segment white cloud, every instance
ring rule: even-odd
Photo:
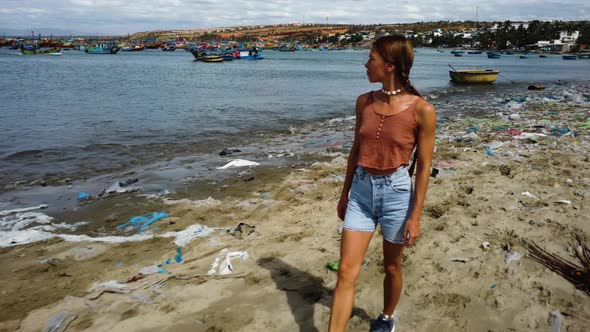
[[[483,21],[526,20],[587,20],[590,9],[590,3],[585,0],[544,1],[536,0],[491,0],[484,2],[473,0],[452,0],[444,2],[429,0],[402,0],[386,2],[381,0],[339,0],[327,1],[305,0],[106,0],[0,0],[0,28],[23,29],[42,27],[52,27],[77,31],[91,31],[95,33],[122,33],[159,29],[181,29],[252,24],[268,24],[302,22],[326,23],[326,17],[330,23],[372,24],[381,23],[399,23],[421,21],[452,20],[474,20],[476,7],[479,7],[479,19]]]

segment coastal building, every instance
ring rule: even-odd
[[[576,41],[579,36],[579,31],[575,31],[571,33],[567,31],[560,31],[560,39],[556,39],[552,41],[539,41],[534,44],[524,45],[529,50],[536,50],[548,52],[552,52],[565,53],[569,52],[574,45]]]

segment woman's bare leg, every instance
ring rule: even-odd
[[[351,315],[354,301],[355,283],[359,275],[363,259],[373,234],[372,232],[367,232],[343,230],[340,251],[340,260],[337,284],[335,289],[333,295],[329,328],[329,332],[337,332],[344,331]]]
[[[383,284],[384,290],[384,314],[388,315],[392,315],[399,301],[403,285],[402,262],[402,256],[404,245],[400,244],[394,244],[383,239],[384,264],[385,276]]]

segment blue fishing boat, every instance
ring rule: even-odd
[[[171,46],[165,45],[161,48],[163,52],[164,51],[175,51],[176,49],[176,47],[175,46]]]
[[[576,55],[562,55],[562,59],[565,60],[577,60],[578,58],[578,56]]]
[[[527,55],[520,55],[519,58],[522,59],[529,59],[529,56]]]
[[[465,52],[462,50],[454,50],[450,51],[450,53],[455,55],[459,54],[463,54]]]
[[[454,56],[458,57],[462,57],[464,55],[461,53],[454,53]]]
[[[247,60],[259,60],[264,59],[264,56],[260,55],[258,49],[246,50],[241,49],[243,50],[237,50],[234,54],[234,59]]]
[[[468,51],[468,54],[482,54],[482,51]]]
[[[505,54],[508,55],[514,55],[515,53],[511,51],[506,51]]]
[[[544,54],[540,54],[539,57],[542,58],[547,58],[547,55]]]
[[[112,45],[105,45],[99,44],[101,45],[96,45],[92,47],[87,47],[85,50],[86,53],[91,54],[116,54],[120,49],[119,47]]]
[[[491,59],[498,59],[502,56],[498,53],[490,52],[488,52],[487,57]]]
[[[234,55],[230,53],[226,53],[221,56],[223,56],[223,60],[226,61],[233,61],[234,57]]]

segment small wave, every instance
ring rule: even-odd
[[[4,158],[6,159],[15,159],[32,156],[43,153],[45,151],[43,150],[23,150],[25,151],[20,151],[9,155]]]

